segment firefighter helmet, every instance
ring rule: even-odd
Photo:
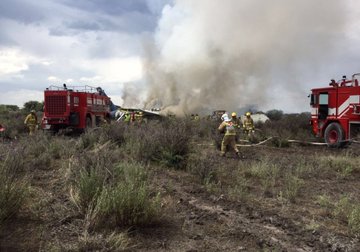
[[[250,117],[249,116],[252,114],[250,112],[246,112],[246,116]]]
[[[229,121],[229,119],[228,114],[224,113],[221,117],[222,120],[225,121]]]
[[[232,117],[236,117],[237,116],[236,112],[234,112],[231,114]]]

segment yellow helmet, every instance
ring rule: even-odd
[[[250,116],[252,114],[250,112],[246,112],[246,116]]]
[[[236,112],[234,112],[231,114],[232,117],[236,117],[237,116]]]

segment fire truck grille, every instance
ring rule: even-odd
[[[66,96],[47,96],[45,100],[46,104],[46,108],[49,115],[61,115],[65,114],[66,110]]]

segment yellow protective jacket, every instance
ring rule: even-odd
[[[24,123],[25,124],[28,126],[35,125],[37,125],[37,119],[36,115],[35,115],[31,113],[30,114],[26,116]]]
[[[131,117],[130,114],[125,114],[124,118],[124,122],[130,122]]]
[[[253,130],[254,128],[254,123],[252,118],[245,118],[243,124],[243,128],[246,130]]]
[[[223,131],[224,129],[226,130],[225,135],[233,135],[235,136],[236,134],[235,127],[233,123],[233,122],[229,121],[231,122],[225,122],[225,121],[221,123],[218,129],[219,131]]]
[[[241,128],[241,122],[239,118],[235,118],[233,117],[232,116],[231,121],[234,125],[235,128]]]

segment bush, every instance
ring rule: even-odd
[[[284,114],[279,120],[273,121],[268,121],[263,124],[259,124],[259,130],[261,130],[263,135],[270,137],[270,136],[279,138],[280,139],[291,139],[312,140],[316,139],[312,136],[310,124],[309,126],[310,114],[308,113],[303,113],[299,114]]]
[[[348,217],[348,225],[350,229],[351,232],[357,235],[359,235],[360,233],[360,205],[355,205],[357,206],[354,206],[351,212]]]
[[[249,171],[250,176],[256,177],[260,179],[261,183],[264,188],[264,194],[267,195],[271,195],[273,194],[273,190],[277,182],[280,177],[280,167],[277,165],[268,160],[265,159],[261,161],[262,162],[252,164]]]
[[[69,169],[67,176],[71,184],[73,201],[78,207],[80,212],[85,213],[89,205],[93,204],[95,199],[99,196],[104,185],[112,181],[114,171],[114,164],[118,163],[121,159],[117,149],[113,150],[110,146],[107,146],[100,151],[90,151],[82,153],[79,153],[70,160]]]
[[[175,119],[165,122],[151,122],[141,127],[131,127],[131,125],[125,130],[125,151],[134,159],[141,162],[146,163],[150,161],[154,161],[158,163],[169,167],[180,168],[184,167],[189,152],[191,135],[188,130],[185,120]]]
[[[350,203],[350,198],[347,196],[345,195],[340,198],[340,199],[335,205],[334,212],[333,210],[333,215],[338,219],[344,222],[347,222],[349,216],[352,210],[353,206],[351,202]]]
[[[73,161],[70,177],[72,177],[71,198],[82,214],[85,214],[89,227],[93,228],[123,226],[136,226],[148,224],[155,220],[159,212],[159,196],[154,197],[150,197],[150,191],[148,185],[147,173],[145,168],[142,164],[116,161],[117,155],[112,156],[110,151],[106,151],[101,154],[97,154],[80,158],[76,161]]]
[[[116,177],[117,182],[112,185],[114,186],[105,187],[99,196],[94,211],[96,213],[95,220],[97,225],[105,222],[112,226],[137,226],[150,224],[156,217],[160,209],[160,199],[158,194],[153,200],[150,196],[146,175],[144,167],[138,164],[131,164],[121,163],[116,168]]]
[[[283,196],[291,202],[295,202],[296,201],[296,197],[298,196],[300,188],[304,185],[304,181],[296,176],[288,174],[285,178],[285,189],[283,195]]]
[[[5,129],[5,131],[1,132],[0,131],[0,136],[7,139],[15,139],[24,134],[28,132],[26,126],[24,125],[24,121],[26,116],[27,115],[19,111],[5,111],[7,112],[0,113],[0,122]]]
[[[23,205],[28,191],[28,185],[23,173],[24,169],[24,163],[23,159],[19,158],[20,153],[15,150],[4,154],[5,158],[0,164],[0,221],[0,225],[7,219],[17,214],[19,210]]]
[[[188,171],[193,174],[197,176],[201,182],[202,183],[204,184],[213,182],[217,180],[216,163],[216,157],[210,153],[207,152],[203,154],[199,153],[195,153],[191,155],[188,161],[187,168]]]
[[[359,169],[358,163],[359,159],[346,155],[344,156],[333,156],[321,157],[317,159],[318,165],[320,169],[326,171],[330,172],[335,173],[337,174],[339,178],[346,178],[356,171],[360,170]]]
[[[47,170],[48,169],[52,169],[53,160],[57,159],[66,158],[70,157],[75,151],[75,147],[74,142],[64,138],[60,137],[51,136],[43,132],[39,131],[35,135],[31,136],[22,137],[20,141],[21,145],[24,146],[25,151],[24,156],[28,159],[27,163],[28,167],[32,170],[37,169]]]

